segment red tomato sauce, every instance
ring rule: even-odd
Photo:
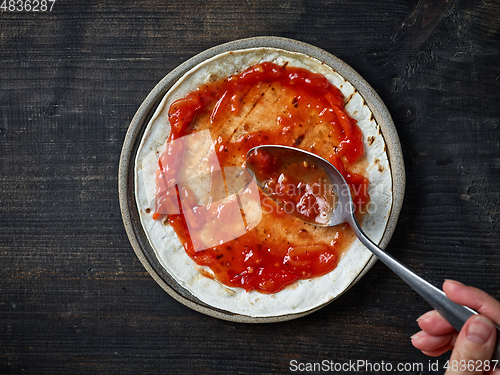
[[[244,165],[247,152],[253,147],[262,144],[277,144],[305,148],[329,160],[343,175],[350,186],[356,206],[360,208],[369,202],[367,178],[360,174],[349,172],[363,154],[362,134],[355,121],[345,113],[343,94],[323,76],[300,68],[276,65],[270,62],[263,62],[229,78],[204,85],[173,103],[169,109],[169,119],[171,126],[170,141],[199,131],[196,124],[198,119],[204,116],[211,129],[218,161],[221,167]],[[188,254],[198,265],[209,267],[217,280],[228,286],[254,290],[264,293],[275,293],[297,280],[324,275],[336,267],[343,250],[350,238],[349,229],[346,224],[324,234],[324,238],[315,242],[310,233],[316,233],[319,229],[297,221],[262,193],[261,203],[264,214],[270,217],[266,223],[279,220],[283,228],[297,231],[288,237],[285,229],[278,233],[270,228],[258,227],[231,241],[200,251],[195,251],[186,220],[192,220],[181,212],[166,216],[161,212],[171,212],[172,207],[181,207],[180,201],[192,199],[190,189],[167,188],[170,182],[175,181],[182,165],[182,147],[167,142],[167,148],[160,158],[156,177],[157,191],[154,219],[165,220],[172,226]],[[220,135],[231,117],[236,117],[246,110],[249,104],[256,103],[264,96],[263,87],[283,93],[293,99],[280,110],[270,115],[274,126],[246,132],[235,140],[227,136]],[[321,147],[311,135],[319,128],[328,130],[318,136],[331,140],[333,147]],[[312,113],[315,119],[313,123],[309,120]]]
[[[302,154],[295,155],[284,149],[257,148],[247,155],[247,167],[252,169],[264,192],[276,202],[287,212],[299,217],[307,222],[322,225],[327,225],[332,214],[337,200],[335,186],[322,167],[317,164],[313,158]]]

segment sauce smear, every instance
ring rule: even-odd
[[[317,165],[316,161],[306,155],[292,155],[288,150],[257,148],[249,153],[247,160],[247,166],[255,173],[255,177],[266,194],[279,204],[286,212],[302,218],[306,222],[322,225],[328,224],[337,200],[333,183],[322,167]]]
[[[202,205],[194,183],[182,183],[186,169],[191,168],[188,161],[200,146],[193,147],[176,141],[205,130],[210,131],[217,168],[209,168],[212,177],[219,172],[225,179],[223,184],[217,183],[210,184],[229,194],[231,187],[229,168],[243,167],[247,161],[245,157],[250,148],[263,144],[276,144],[301,148],[319,155],[332,163],[343,175],[350,187],[357,207],[362,208],[370,200],[367,192],[368,178],[353,171],[363,155],[362,134],[355,121],[346,114],[342,93],[323,76],[303,69],[263,62],[231,77],[204,85],[173,103],[169,109],[171,132],[166,149],[160,157],[156,180],[156,204],[153,218],[172,226],[189,256],[200,266],[205,267],[203,273],[230,287],[239,287],[264,293],[275,293],[298,280],[324,275],[335,268],[342,254],[350,244],[353,236],[351,229],[346,225],[326,227],[307,223],[285,212],[287,202],[300,209],[304,218],[321,223],[335,202],[322,185],[311,181],[298,181],[294,173],[277,174],[278,166],[269,166],[270,178],[267,186],[270,192],[281,197],[281,207],[262,192],[246,191],[232,198],[216,200],[212,191],[208,204]],[[244,198],[248,195],[257,196],[257,202],[262,215],[257,224],[253,225],[252,213],[256,210]],[[214,243],[214,238],[229,238],[239,225],[244,233],[235,238]],[[287,168],[315,167],[288,160]]]

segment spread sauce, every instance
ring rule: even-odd
[[[323,168],[317,162],[314,158],[306,154],[292,152],[288,149],[265,147],[258,147],[247,154],[246,166],[251,169],[264,192],[283,208],[287,213],[291,213],[307,222],[322,225],[327,225],[335,209],[337,201],[337,193],[334,184]]]
[[[231,200],[221,205],[198,206],[196,194],[186,185],[175,185],[183,172],[185,147],[182,143],[172,141],[209,129],[220,168],[245,166],[247,152],[255,146],[263,144],[277,144],[302,148],[325,158],[337,168],[350,186],[356,208],[360,212],[370,199],[367,192],[368,180],[362,174],[352,172],[360,169],[363,159],[362,134],[355,121],[345,113],[343,94],[323,76],[301,68],[277,65],[270,62],[262,62],[228,78],[203,85],[171,105],[168,113],[171,130],[166,149],[160,156],[156,179],[156,205],[153,218],[171,224],[186,252],[202,269],[207,267],[212,271],[203,273],[230,287],[239,287],[264,293],[276,293],[297,280],[324,275],[335,268],[342,254],[352,241],[354,235],[346,223],[332,228],[307,223],[288,213],[263,193],[259,192],[262,217],[256,227],[250,228],[245,220],[247,232],[233,239],[199,251],[197,244],[217,231],[230,232],[235,212],[245,217],[245,210],[229,209],[240,201]],[[211,226],[211,222],[201,220],[203,215],[217,216],[219,224]],[[313,204],[304,207],[305,216],[317,215]],[[299,189],[300,181],[291,179],[287,185]],[[188,212],[181,208],[187,206],[194,208]],[[318,195],[312,192],[313,203]]]

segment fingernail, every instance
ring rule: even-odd
[[[426,319],[430,317],[436,313],[436,310],[432,310],[424,314],[418,318],[417,317],[417,321]]]
[[[410,338],[411,340],[415,340],[415,341],[420,339],[422,335],[421,336],[421,332],[417,332],[417,333],[411,336]]]
[[[464,285],[464,284],[458,281],[450,279],[445,279],[445,282],[454,283],[452,284],[460,285]]]
[[[469,325],[466,334],[467,340],[474,343],[479,345],[483,345],[487,342],[491,335],[495,327],[491,321],[481,316],[477,316],[473,318],[473,321]]]

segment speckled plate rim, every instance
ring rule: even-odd
[[[173,298],[191,309],[212,317],[242,323],[272,323],[295,319],[315,312],[341,296],[363,277],[376,261],[376,257],[372,256],[364,268],[353,281],[340,295],[328,302],[313,309],[299,313],[267,317],[252,317],[221,310],[203,303],[183,288],[169,275],[156,258],[141,225],[135,199],[134,184],[134,162],[140,140],[151,117],[162,99],[171,86],[185,73],[200,63],[212,57],[225,52],[251,48],[266,47],[277,48],[305,54],[315,58],[330,66],[353,85],[367,103],[381,129],[386,145],[391,171],[393,195],[392,207],[388,222],[379,246],[385,248],[389,242],[395,229],[403,201],[405,188],[405,171],[400,141],[394,124],[387,108],[375,90],[351,67],[333,55],[315,46],[287,38],[263,36],[233,41],[206,50],[183,63],[173,70],[156,85],[140,106],[131,122],[125,138],[120,158],[118,178],[119,197],[121,213],[128,238],[139,260],[156,282]]]

